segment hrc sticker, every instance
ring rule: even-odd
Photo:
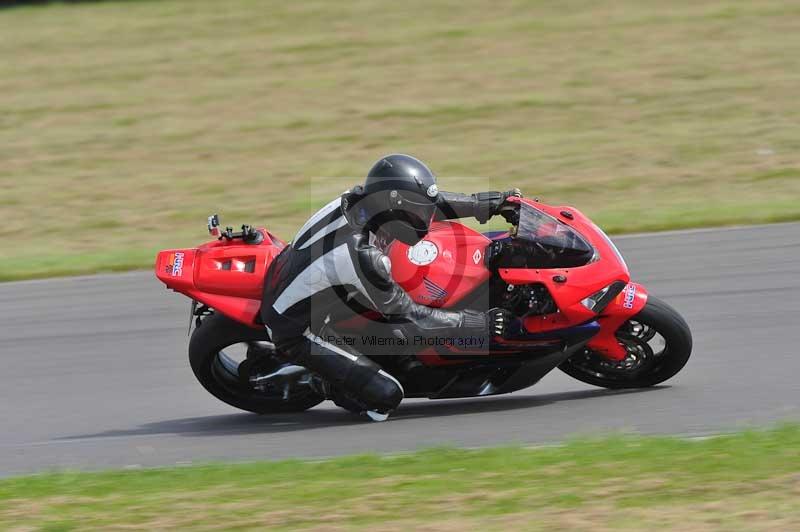
[[[623,307],[627,309],[633,309],[634,305],[635,298],[636,292],[636,287],[632,284],[628,284],[624,291]]]
[[[182,275],[182,269],[184,261],[184,252],[177,252],[171,255],[165,268],[166,273],[170,273],[172,277],[177,277]]]

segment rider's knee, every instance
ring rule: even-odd
[[[375,373],[366,383],[362,389],[361,396],[365,402],[371,407],[383,411],[387,411],[395,409],[400,403],[404,397],[404,392],[402,386],[393,378],[384,372],[380,371]]]

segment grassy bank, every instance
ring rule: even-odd
[[[117,472],[46,474],[0,481],[0,527],[4,529],[83,530],[121,528],[221,529],[280,528],[403,530],[523,529],[527,530],[637,528],[658,527],[677,530],[788,530],[800,527],[800,427],[788,426],[774,430],[743,433],[699,441],[646,437],[627,437],[574,441],[563,446],[546,448],[504,448],[480,450],[431,450],[395,457],[359,456],[314,462],[292,461]]]
[[[205,215],[218,211],[228,223],[259,223],[289,238],[313,208],[358,178],[382,152],[413,152],[430,163],[448,189],[470,188],[459,176],[485,176],[479,188],[516,186],[549,202],[576,204],[613,232],[800,219],[800,180],[797,91],[800,81],[800,4],[786,0],[743,1],[681,0],[673,2],[511,1],[406,2],[381,5],[366,0],[346,2],[261,2],[250,0],[66,3],[0,10],[3,56],[0,62],[0,231],[0,280],[147,266],[158,248],[193,244],[202,238]]]

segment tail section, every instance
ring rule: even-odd
[[[260,308],[264,281],[267,270],[272,261],[286,245],[266,230],[258,229],[265,236],[256,243],[248,243],[241,240],[215,240],[195,248],[165,250],[158,253],[155,266],[156,275],[166,286],[216,310],[239,322],[252,326],[258,326],[258,312]]]

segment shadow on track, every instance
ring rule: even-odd
[[[167,434],[187,436],[212,436],[283,433],[332,427],[343,427],[355,425],[363,425],[378,429],[383,426],[397,426],[397,423],[412,422],[418,419],[501,412],[540,407],[555,403],[578,400],[584,400],[664,390],[670,386],[658,386],[649,388],[626,390],[614,390],[598,389],[546,394],[534,396],[504,396],[442,400],[403,404],[391,418],[389,424],[373,423],[364,418],[340,409],[312,409],[306,412],[268,415],[257,415],[245,413],[174,419],[148,423],[132,429],[112,430],[98,433],[67,436],[57,439],[62,440]]]

